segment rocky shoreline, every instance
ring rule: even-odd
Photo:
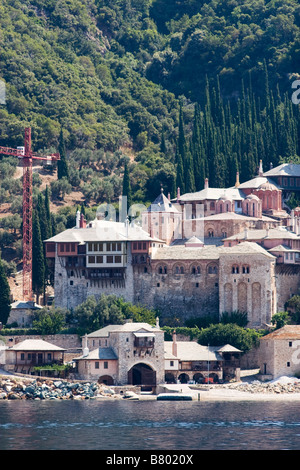
[[[95,382],[70,382],[66,380],[42,378],[35,379],[12,376],[0,376],[0,400],[78,400],[101,399],[109,398],[114,399],[126,399],[130,400],[149,399],[156,400],[156,395],[141,396],[131,391],[125,391],[123,393],[111,387]],[[201,397],[222,398],[231,397],[240,398],[252,395],[258,397],[275,396],[283,398],[289,396],[300,397],[300,380],[289,378],[285,378],[285,380],[272,382],[261,382],[259,381],[209,385],[207,386],[196,385],[188,387],[189,392],[200,393]]]
[[[31,379],[0,378],[0,400],[71,400],[84,400],[109,397],[114,398],[131,398],[135,395],[126,391],[124,395],[119,395],[112,389],[96,382],[86,382],[82,383],[76,382],[71,382],[60,380],[51,380],[47,379],[43,380],[38,379],[34,380]]]

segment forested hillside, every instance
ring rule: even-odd
[[[64,138],[69,157],[74,159],[71,184],[78,187],[96,175],[87,175],[92,159],[100,172],[97,176],[106,177],[107,189],[97,194],[97,182],[93,181],[94,190],[85,199],[117,198],[121,187],[112,177],[122,174],[124,149],[131,149],[137,165],[131,167],[132,186],[140,201],[151,200],[161,183],[173,192],[176,185],[179,109],[181,103],[186,145],[183,166],[195,166],[194,182],[186,182],[187,190],[194,186],[199,190],[203,182],[203,172],[210,177],[212,185],[231,184],[234,172],[230,169],[239,167],[243,180],[252,174],[260,157],[267,168],[270,162],[277,164],[281,158],[289,158],[298,153],[298,111],[291,103],[291,78],[296,74],[300,57],[299,44],[300,8],[297,1],[231,0],[198,1],[193,0],[50,0],[4,0],[0,7],[0,74],[7,86],[7,104],[1,106],[0,123],[1,127],[0,144],[10,146],[21,145],[25,124],[32,127],[35,151],[57,147],[61,124],[64,129]],[[92,152],[87,159],[80,152],[81,148]],[[199,104],[194,117],[195,102]],[[76,171],[88,170],[82,175]],[[88,166],[81,163],[88,159]]]
[[[174,197],[178,185],[182,193],[202,189],[205,177],[209,178],[210,186],[226,186],[234,184],[236,171],[240,170],[240,180],[244,181],[255,174],[261,158],[265,169],[284,161],[297,159],[299,154],[299,107],[293,104],[291,83],[298,77],[300,57],[300,7],[297,0],[64,0],[2,0],[0,7],[0,78],[6,84],[6,103],[0,106],[0,145],[15,147],[22,144],[26,125],[31,127],[35,152],[65,148],[67,172],[61,179],[54,168],[43,168],[34,174],[34,203],[37,208],[40,193],[45,198],[45,188],[48,184],[50,203],[57,208],[52,216],[52,228],[56,231],[72,225],[78,201],[89,211],[101,202],[116,202],[123,189],[124,167],[128,170],[133,201],[147,204],[157,196],[161,186]],[[14,218],[1,220],[0,249],[12,246],[19,253],[16,237],[21,226],[21,180],[13,158],[0,157],[0,205]]]

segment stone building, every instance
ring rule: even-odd
[[[296,374],[300,374],[300,325],[287,325],[277,330],[276,330],[260,339],[259,353],[260,371],[262,378],[270,380],[278,378],[282,376],[295,376]]]
[[[240,357],[241,351],[231,345],[217,346],[204,346],[192,341],[178,341],[174,332],[172,341],[165,341],[165,377],[166,383],[189,383],[187,382],[202,383],[213,382],[215,383],[232,380],[240,380]]]
[[[264,327],[270,323],[273,314],[283,309],[286,302],[292,295],[299,293],[300,239],[300,221],[296,211],[290,215],[283,210],[281,187],[265,174],[260,164],[258,176],[240,185],[238,173],[235,186],[231,188],[210,188],[207,179],[203,191],[181,195],[179,189],[176,200],[165,197],[163,191],[141,216],[142,227],[133,224],[97,219],[86,225],[78,213],[76,227],[67,230],[46,241],[46,256],[53,262],[55,289],[55,305],[72,309],[92,295],[99,299],[102,294],[114,294],[131,302],[160,310],[162,321],[180,325],[188,318],[208,315],[220,315],[225,311],[241,310],[247,311],[249,326]]]
[[[16,301],[11,304],[11,309],[7,323],[9,324],[16,323],[20,327],[28,327],[32,326],[32,320],[34,312],[42,308],[41,306],[32,301]]]
[[[83,356],[76,358],[78,374],[80,378],[91,380],[91,379],[111,385],[144,385],[152,388],[161,383],[164,383],[164,332],[160,328],[158,324],[154,327],[146,323],[136,323],[128,322],[122,325],[110,325],[92,333],[83,338]]]
[[[4,369],[11,372],[18,372],[27,374],[31,374],[36,366],[44,366],[56,364],[63,364],[64,360],[64,355],[65,349],[43,340],[37,339],[27,339],[20,342],[11,347],[8,347],[5,352],[5,362]]]
[[[162,312],[161,318],[172,324],[178,319],[185,320],[189,318],[235,311],[239,310],[248,314],[249,326],[265,326],[270,323],[272,315],[277,312],[276,295],[275,270],[276,258],[261,247],[255,243],[248,243],[231,247],[215,246],[194,247],[180,246],[166,246],[162,248],[158,248],[152,253],[151,263],[146,272],[140,271],[135,277],[135,302],[156,308]]]
[[[152,249],[157,245],[164,245],[161,241],[151,237],[140,227],[133,224],[101,220],[96,219],[84,227],[77,226],[64,231],[46,241],[46,257],[52,260],[54,276],[55,305],[72,309],[92,295],[98,298],[103,294],[114,294],[123,298],[128,301],[134,301],[134,289],[133,268],[136,263],[147,267]]]

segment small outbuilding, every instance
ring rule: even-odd
[[[65,349],[40,339],[28,339],[18,343],[11,347],[6,349],[6,360],[4,368],[7,371],[31,374],[36,366],[47,366],[55,364],[63,365],[64,361],[64,355]]]
[[[282,376],[294,376],[300,374],[300,325],[285,325],[285,326],[270,333],[264,336],[260,339],[259,354],[259,361],[261,378],[265,380],[270,380],[278,378]]]
[[[32,327],[32,322],[33,314],[38,310],[43,308],[41,306],[32,301],[16,301],[11,304],[11,309],[8,320],[7,319],[7,324],[11,324],[16,323],[20,328],[28,327]]]

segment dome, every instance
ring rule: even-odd
[[[262,184],[257,188],[260,189],[272,191],[277,191],[277,187],[273,184],[268,182],[266,182]]]
[[[253,194],[251,194],[247,196],[246,199],[247,200],[253,200],[260,201],[259,197]]]

